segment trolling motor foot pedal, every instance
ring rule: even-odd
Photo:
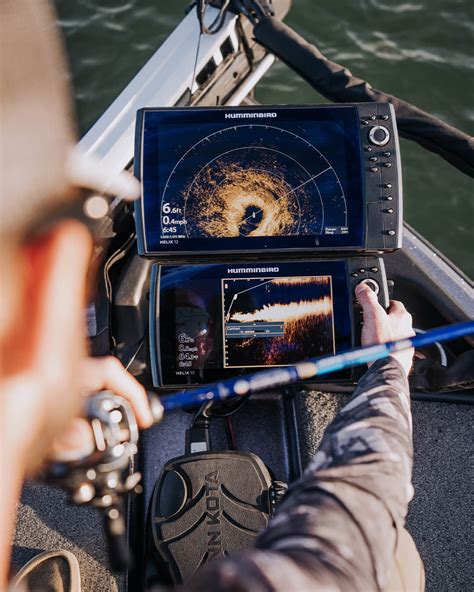
[[[179,457],[171,460],[166,464],[154,488],[149,514],[150,534],[150,544],[160,577],[175,584],[186,582],[202,565],[211,560],[253,546],[257,536],[267,525],[275,503],[275,498],[280,498],[283,488],[281,482],[273,482],[269,471],[261,459],[254,454],[231,451],[216,451]]]

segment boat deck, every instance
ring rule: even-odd
[[[415,497],[410,506],[407,526],[414,538],[425,564],[427,592],[457,592],[469,589],[474,575],[471,557],[472,541],[466,540],[467,532],[466,526],[470,513],[470,465],[472,426],[474,422],[474,407],[466,405],[418,402],[413,403],[413,418],[415,453],[414,477]],[[18,568],[39,551],[66,548],[75,553],[80,563],[84,592],[127,590],[126,575],[113,575],[108,566],[105,542],[99,513],[93,509],[68,506],[64,492],[35,484],[27,484],[23,490],[13,554],[13,565]],[[297,406],[300,426],[305,426],[302,434],[301,449],[303,462],[307,463],[316,449],[327,425],[331,421],[344,399],[339,395],[312,392],[301,396]],[[175,434],[181,446],[182,434]]]

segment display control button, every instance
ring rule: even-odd
[[[381,118],[382,120],[387,121],[389,118],[389,116],[387,115],[382,115]]]
[[[387,195],[384,199],[387,201],[393,201],[393,198],[390,194],[388,197]]]
[[[385,146],[389,142],[390,138],[390,132],[386,127],[382,126],[374,126],[369,129],[368,137],[370,142],[378,146]]]
[[[375,121],[376,119],[376,115],[371,115],[370,118],[370,120]]]
[[[351,272],[351,276],[354,278],[357,278],[358,277],[358,273],[357,272],[353,272],[352,274]]]
[[[387,183],[382,186],[385,188],[390,189],[392,188],[392,184],[391,183]]]
[[[372,152],[373,149],[371,148],[373,147],[367,146],[363,149],[367,152]]]
[[[375,173],[379,171],[378,167],[374,166],[370,167],[369,166],[369,171],[373,173]]]
[[[383,166],[387,168],[391,168],[392,167],[392,163],[388,162],[384,162],[386,163],[383,163]]]
[[[364,284],[368,286],[374,291],[377,296],[380,291],[380,287],[378,283],[374,280],[370,278],[368,278],[359,282],[358,285],[360,284]]]
[[[360,268],[358,271],[361,273],[365,273],[366,271],[366,269],[364,268]]]
[[[387,233],[386,234],[390,236],[393,236],[397,233],[393,230],[389,230],[385,232]]]
[[[369,160],[373,162],[375,162],[379,159],[378,158],[377,156],[373,156],[369,157]]]
[[[385,208],[385,213],[392,214],[394,213],[394,209],[392,208],[387,208],[386,210]]]
[[[373,273],[378,273],[379,269],[378,271],[378,267],[374,266],[375,267],[371,267],[370,270]]]
[[[387,158],[389,158],[391,156],[391,152],[389,151],[385,151],[387,152],[383,152],[382,155]]]

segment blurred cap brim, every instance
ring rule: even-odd
[[[139,181],[131,174],[126,171],[118,172],[109,170],[105,163],[96,157],[83,153],[77,145],[70,153],[67,160],[67,170],[66,172],[69,183],[73,186],[90,190],[96,192],[100,195],[107,195],[116,196],[127,201],[133,201],[140,197],[141,189]]]

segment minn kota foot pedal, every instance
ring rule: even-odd
[[[150,509],[151,544],[158,569],[158,577],[175,584],[186,582],[198,568],[208,561],[253,546],[257,536],[267,525],[275,504],[285,491],[284,483],[274,481],[262,460],[253,454],[230,451],[216,451],[177,457],[167,463],[154,488]]]

